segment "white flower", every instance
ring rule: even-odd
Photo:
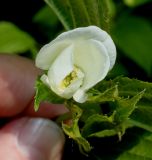
[[[56,94],[60,96],[68,99],[73,97],[75,101],[82,103],[86,101],[87,97],[86,91],[92,87],[100,81],[104,79],[108,72],[113,66],[115,62],[116,56],[116,49],[114,44],[110,36],[106,32],[95,26],[91,26],[87,27],[79,28],[69,31],[65,32],[60,35],[54,40],[48,44],[43,47],[38,54],[36,58],[36,66],[44,70],[48,70],[47,74],[42,75],[41,80],[53,90]]]

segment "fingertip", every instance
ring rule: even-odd
[[[40,72],[34,65],[34,63],[30,60],[29,59],[18,56],[4,55],[0,55],[0,99],[1,99],[0,103],[0,107],[1,113],[0,111],[0,116],[10,116],[15,115],[21,112],[27,105],[31,100],[34,94],[34,83],[37,76]]]
[[[24,117],[26,118],[21,118],[14,121],[7,125],[1,130],[0,135],[0,154],[1,158],[5,159],[18,160],[24,159],[25,160],[43,160],[41,159],[50,160],[60,160],[61,158],[65,139],[62,130],[53,122],[49,120],[40,118],[30,118]],[[1,146],[5,145],[5,147]],[[9,152],[10,154],[7,153]]]

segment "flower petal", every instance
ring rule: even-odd
[[[87,95],[83,90],[79,89],[74,93],[73,98],[76,102],[83,103],[87,100]]]
[[[101,43],[106,47],[108,54],[110,58],[110,71],[112,69],[115,63],[116,57],[116,48],[113,41],[109,35],[108,35],[104,42]]]
[[[65,40],[68,44],[71,40],[73,41],[82,40],[86,40],[93,39],[98,41],[102,43],[104,43],[103,44],[107,50],[108,56],[109,54],[110,64],[110,68],[111,70],[115,62],[116,56],[116,48],[113,41],[108,33],[104,31],[98,27],[94,26],[90,26],[88,27],[76,28],[76,29],[69,31],[63,33],[56,38],[52,43],[61,42],[59,41],[65,42]]]
[[[83,40],[94,39],[98,40],[102,42],[105,40],[108,35],[106,32],[95,26],[91,26],[87,27],[82,27],[74,29],[70,31],[65,32],[59,35],[56,39],[51,42],[54,43],[55,43],[59,41],[70,40],[74,40],[81,39]]]
[[[70,45],[70,46],[63,50],[60,54],[55,60],[52,64],[48,71],[48,77],[52,90],[58,94],[60,94],[62,91],[59,90],[59,86],[62,81],[65,77],[71,73],[74,68],[73,59],[73,45]]]
[[[77,79],[72,83],[64,90],[63,91],[61,95],[62,97],[67,98],[68,98],[68,99],[72,97],[75,92],[79,89],[83,81],[83,77]]]
[[[41,49],[38,54],[36,58],[36,65],[37,67],[42,69],[44,70],[48,70],[50,66],[55,59],[64,49],[70,45],[70,43],[66,41],[64,41],[62,42],[52,43],[52,42],[48,44],[41,48]]]
[[[76,66],[77,66],[84,72],[85,76],[83,84],[81,88],[83,90],[87,90],[103,79],[104,79],[107,74],[109,70],[110,64],[109,57],[105,48],[100,42],[92,39],[93,40],[81,41],[80,41],[75,44],[74,55],[74,62]]]
[[[41,80],[44,84],[50,88],[48,76],[45,74],[43,74],[40,79],[41,79]]]

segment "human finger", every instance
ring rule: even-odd
[[[8,116],[16,115],[16,114],[21,112],[28,104],[31,100],[31,99],[34,95],[34,82],[37,76],[40,72],[34,65],[31,60],[22,57],[16,56],[4,55],[0,55],[0,115],[1,117]]]
[[[53,122],[49,120],[40,118],[30,118],[24,117],[26,118],[21,118],[14,121],[8,124],[0,130],[0,155],[1,159],[10,160],[45,160],[60,160],[62,156],[62,152],[64,144],[65,139],[63,134],[60,128]]]

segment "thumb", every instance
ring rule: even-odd
[[[58,126],[56,124],[49,120],[40,118],[20,118],[8,124],[3,128],[1,129],[0,134],[0,156],[2,159],[9,160],[57,160],[61,160],[63,147],[64,143],[64,137],[62,132]]]

